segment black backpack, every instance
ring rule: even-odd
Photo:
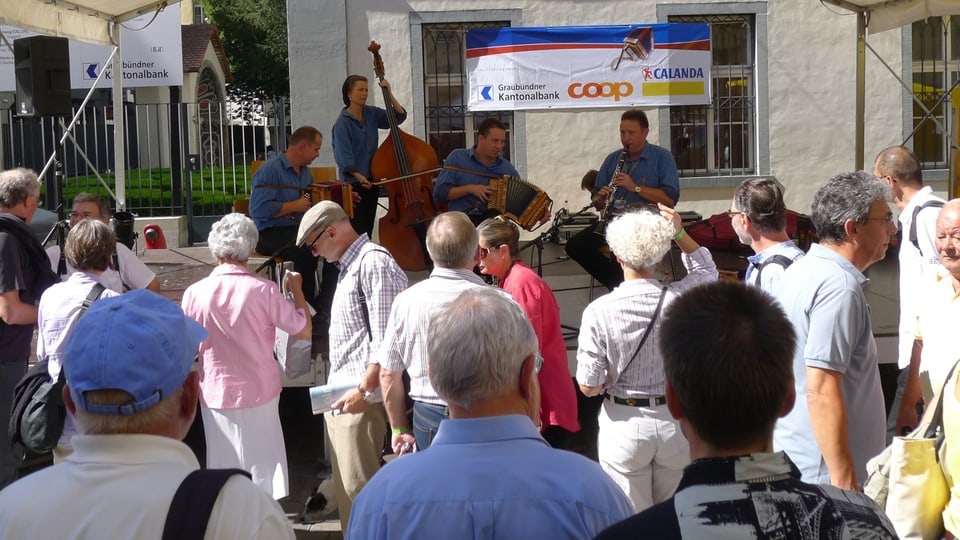
[[[66,417],[66,410],[62,397],[62,390],[65,384],[64,371],[62,367],[57,381],[51,380],[48,371],[48,359],[42,358],[32,366],[15,386],[8,428],[8,433],[11,444],[18,443],[30,452],[41,454],[51,451],[55,448],[62,434]],[[97,283],[93,287],[81,306],[77,321],[82,316],[93,302],[97,300],[105,289],[103,285]]]
[[[920,212],[924,209],[929,207],[942,208],[946,204],[942,201],[936,200],[931,200],[913,209],[911,225],[910,229],[908,239],[922,254],[918,241],[917,228],[917,219]]]
[[[787,256],[779,254],[775,254],[767,258],[760,264],[755,266],[757,270],[755,283],[758,287],[762,283],[761,278],[762,272],[768,265],[773,264],[780,266],[785,270],[795,261]]]

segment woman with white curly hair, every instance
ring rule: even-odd
[[[286,300],[276,283],[259,277],[247,269],[247,261],[258,240],[258,232],[252,220],[242,214],[232,213],[215,222],[208,237],[208,247],[218,263],[210,275],[185,289],[182,302],[183,311],[207,329],[210,337],[199,345],[201,409],[206,441],[207,468],[240,468],[250,472],[254,482],[276,499],[287,496],[289,487],[286,454],[278,410],[278,402],[281,389],[280,373],[272,352],[277,327],[301,339],[310,339],[312,332],[311,320],[302,290],[302,276],[294,271],[285,273],[285,286],[294,296],[294,306]]]
[[[659,213],[652,211],[630,212],[608,224],[606,239],[624,273],[625,281],[609,293],[589,304],[583,312],[579,338],[576,379],[582,392],[588,396],[605,395],[599,415],[598,457],[602,467],[629,497],[638,512],[670,497],[678,485],[683,469],[690,461],[688,445],[677,422],[666,408],[664,368],[658,346],[659,313],[677,296],[699,284],[718,279],[717,269],[708,250],[699,246],[682,228],[679,213],[661,203]],[[657,267],[670,248],[673,240],[682,251],[687,275],[681,280],[665,285],[657,278]]]

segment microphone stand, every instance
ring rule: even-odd
[[[289,242],[280,248],[270,255],[268,259],[264,261],[261,265],[257,267],[254,273],[259,273],[263,270],[268,267],[272,264],[283,260],[281,253],[286,250],[294,246],[294,242]],[[273,274],[270,270],[268,273]],[[275,276],[271,275],[271,279]]]
[[[556,212],[551,227],[532,240],[520,247],[519,252],[522,252],[532,247],[536,247],[537,263],[535,266],[533,262],[534,253],[531,253],[530,264],[531,267],[536,266],[538,275],[542,278],[542,268],[544,265],[542,261],[542,255],[544,242],[549,241],[559,241],[559,236],[560,228],[571,223],[583,215],[590,209],[594,207],[592,203],[585,206],[573,214],[569,214],[565,208],[562,208]]]

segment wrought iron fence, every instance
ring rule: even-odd
[[[257,125],[238,125],[228,112],[234,105],[208,101],[199,103],[161,104],[123,104],[124,116],[125,209],[141,216],[187,215],[188,219],[219,216],[231,211],[233,200],[248,196],[251,183],[250,164],[255,159],[262,159],[266,151],[269,130],[277,137],[275,126]],[[14,116],[10,110],[0,115],[0,161],[4,169],[21,166],[40,171],[55,150],[62,165],[63,178],[62,185],[63,199],[69,202],[77,192],[84,191],[108,196],[116,190],[114,164],[114,110],[109,104],[86,108],[61,148],[57,147],[69,118],[23,118]],[[46,200],[50,202],[50,188],[53,171],[45,179]]]

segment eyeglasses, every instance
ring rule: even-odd
[[[479,247],[479,252],[480,258],[486,258],[490,253],[492,251],[498,250],[503,244],[499,244],[488,248]]]
[[[535,374],[539,374],[542,368],[544,361],[544,359],[538,350],[534,355],[535,362],[534,367]]]
[[[886,223],[891,223],[894,221],[894,217],[892,213],[888,213],[888,214],[882,217],[867,217],[865,221],[880,221]]]
[[[308,250],[313,251],[315,245],[326,232],[329,228],[329,227],[320,231],[320,232],[315,239],[306,246]]]
[[[725,212],[727,216],[731,218],[731,219],[737,215],[741,214],[745,214],[744,212],[740,211],[729,210]]]

